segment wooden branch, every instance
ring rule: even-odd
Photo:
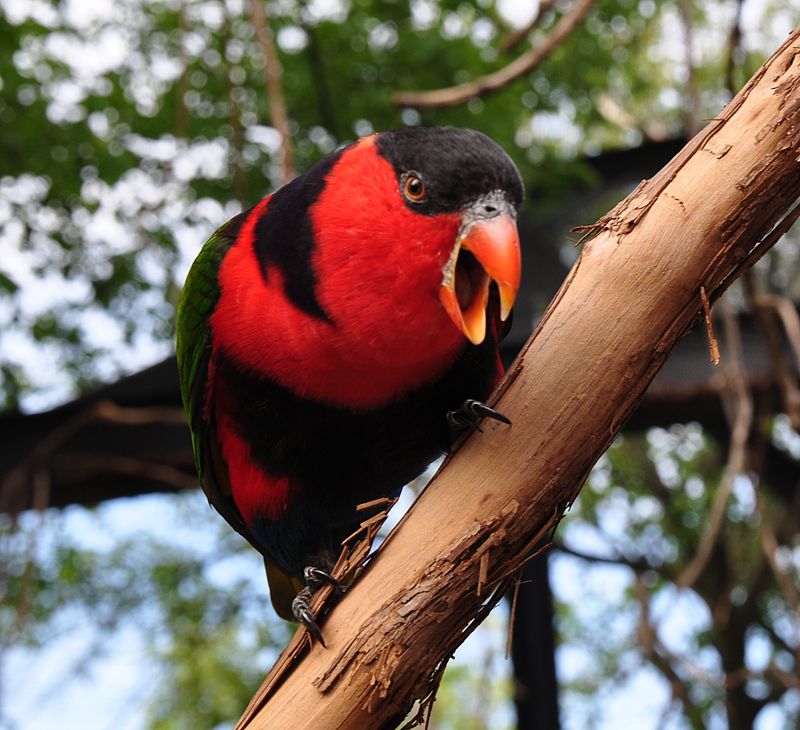
[[[498,46],[498,50],[502,53],[507,53],[528,37],[531,32],[539,25],[546,13],[552,9],[555,4],[555,0],[540,0],[538,7],[533,16],[526,25],[511,32],[502,38]]]
[[[754,405],[752,396],[747,384],[740,328],[728,302],[723,300],[722,312],[727,346],[726,367],[726,386],[723,394],[730,403],[729,410],[730,441],[728,457],[723,476],[714,495],[705,527],[695,555],[677,578],[676,583],[681,588],[690,587],[696,582],[709,563],[723,529],[728,501],[733,489],[735,478],[745,471],[748,453],[747,448],[753,422]]]
[[[674,577],[667,568],[649,563],[645,558],[629,559],[617,554],[610,556],[603,556],[584,552],[570,547],[560,542],[555,542],[552,549],[558,553],[573,557],[586,562],[627,568],[636,574],[651,572],[656,573],[666,581],[673,581]]]
[[[792,575],[791,568],[787,569],[780,565],[777,556],[780,547],[773,526],[765,512],[762,501],[759,512],[762,516],[760,528],[762,549],[779,587],[784,596],[787,604],[796,615],[800,616],[800,592],[796,587]],[[796,650],[796,660],[800,666],[800,646]]]
[[[598,94],[595,100],[595,109],[605,121],[624,131],[637,131],[646,139],[657,143],[662,142],[669,138],[670,132],[662,121],[655,119],[640,119],[626,109],[621,106],[610,92],[604,91]]]
[[[547,532],[574,500],[591,467],[608,446],[677,341],[701,313],[700,288],[704,286],[711,302],[772,245],[787,222],[786,212],[800,196],[800,32],[799,28],[716,119],[660,172],[599,221],[596,230],[494,400],[514,425],[486,424],[483,433],[469,439],[421,495],[364,572],[322,623],[328,649],[316,645],[266,691],[258,693],[240,722],[239,728],[381,728],[403,719],[416,698],[429,697],[442,666],[497,595],[491,595],[548,536]],[[480,573],[485,574],[485,590],[480,597],[476,593]]]
[[[558,45],[562,43],[583,19],[596,0],[575,0],[569,11],[562,16],[548,37],[538,46],[529,50],[504,67],[499,70],[466,83],[439,90],[399,92],[393,96],[393,103],[400,107],[413,107],[419,109],[454,106],[498,90],[537,67]]]
[[[694,63],[694,25],[692,15],[693,8],[691,0],[679,0],[678,5],[684,32],[684,55],[686,70],[686,80],[685,91],[687,103],[686,116],[686,125],[688,136],[693,136],[701,129],[702,125],[700,119],[700,93],[697,75],[697,70]]]
[[[294,150],[288,113],[283,88],[283,73],[273,34],[265,8],[265,0],[251,0],[251,18],[263,59],[265,79],[269,104],[271,124],[278,132],[281,138],[282,185],[294,179]]]
[[[133,425],[164,423],[185,426],[185,416],[182,409],[169,407],[147,407],[141,408],[120,406],[108,400],[100,400],[90,404],[59,425],[38,442],[35,448],[19,463],[10,471],[0,483],[0,510],[14,513],[22,508],[14,505],[26,505],[27,501],[22,496],[30,479],[45,467],[52,455],[70,438],[90,423],[99,422]],[[43,509],[51,505],[47,503],[37,505],[34,499],[33,509]],[[187,477],[183,484],[187,486],[196,480]],[[177,477],[173,470],[169,470],[170,479]]]
[[[729,34],[728,40],[725,69],[725,87],[732,97],[735,91],[734,76],[735,70],[741,50],[742,34],[741,22],[742,20],[742,11],[744,0],[736,0],[736,5],[735,14]]]
[[[684,712],[697,724],[702,723],[702,713],[692,698],[691,687],[688,681],[682,677],[676,668],[680,664],[675,656],[664,646],[659,637],[657,627],[652,624],[649,595],[641,576],[637,574],[634,586],[634,595],[640,609],[637,630],[637,638],[643,655],[664,677],[668,681],[672,691],[673,698],[681,704]],[[707,675],[700,679],[706,685],[711,684]]]
[[[792,427],[796,429],[800,428],[800,389],[797,385],[800,365],[800,318],[791,301],[786,297],[773,294],[753,294],[750,298],[754,308],[755,315],[763,319],[777,379],[780,385],[783,397],[783,407],[790,420]],[[772,310],[782,326],[783,333],[790,347],[793,358],[789,358],[783,344],[783,338],[774,325],[773,320],[765,315],[767,310]]]

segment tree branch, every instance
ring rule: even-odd
[[[637,636],[643,655],[668,681],[672,691],[673,698],[682,705],[684,712],[691,720],[694,726],[701,727],[703,722],[702,713],[696,703],[692,700],[690,684],[679,674],[676,668],[680,663],[674,655],[664,646],[659,637],[657,628],[652,624],[649,597],[647,589],[641,577],[637,575],[634,586],[634,594],[640,609],[640,613],[637,628]],[[709,676],[702,675],[698,678],[706,684],[711,684]],[[693,668],[696,680],[698,672],[697,668]]]
[[[695,583],[708,564],[723,528],[726,508],[736,477],[744,471],[747,458],[747,445],[753,421],[753,401],[747,386],[740,329],[728,302],[723,302],[722,311],[726,337],[729,352],[726,358],[726,389],[729,395],[731,414],[729,418],[731,435],[728,458],[723,477],[714,495],[706,525],[695,556],[677,578],[676,583],[679,587],[690,587]]]
[[[674,580],[674,576],[667,570],[660,566],[651,565],[646,559],[630,559],[618,554],[613,556],[604,556],[583,552],[567,546],[559,541],[553,544],[553,550],[590,563],[609,565],[627,568],[638,575],[647,572],[651,572],[657,574],[665,580],[670,581]]]
[[[507,53],[524,40],[539,24],[547,12],[555,6],[555,0],[540,0],[538,7],[535,13],[529,22],[524,26],[508,33],[498,44],[498,48],[501,53]]]
[[[492,402],[512,419],[513,427],[486,423],[483,433],[468,440],[420,496],[362,574],[322,623],[328,649],[316,645],[267,690],[258,693],[240,722],[239,728],[379,728],[401,721],[417,698],[430,697],[446,659],[499,597],[500,590],[532,551],[545,541],[596,462],[617,433],[679,338],[701,313],[700,288],[704,287],[712,301],[775,242],[776,225],[800,194],[800,32],[799,28],[713,122],[664,168],[597,223],[594,234]],[[486,575],[486,592],[476,596],[479,575]]]
[[[251,0],[251,13],[252,21],[264,63],[264,71],[272,126],[277,130],[281,138],[282,166],[282,184],[289,182],[295,176],[294,165],[294,150],[288,113],[283,90],[283,73],[272,30],[266,13],[264,0]]]
[[[559,44],[563,42],[581,21],[596,0],[575,0],[570,10],[561,17],[551,33],[538,47],[531,49],[501,69],[466,83],[447,88],[429,91],[420,91],[398,92],[393,97],[393,103],[400,107],[414,107],[419,109],[454,106],[498,90],[537,67]]]
[[[694,25],[692,15],[692,0],[679,0],[678,6],[683,26],[684,36],[684,55],[687,75],[685,88],[687,105],[686,114],[686,125],[689,137],[695,135],[702,126],[700,120],[700,96],[696,69],[694,63]]]
[[[185,416],[182,409],[169,407],[147,407],[141,408],[120,406],[108,400],[102,400],[92,403],[55,428],[37,443],[36,448],[26,455],[25,459],[8,472],[5,479],[0,484],[0,510],[14,513],[22,508],[15,505],[26,505],[27,501],[24,497],[26,486],[33,475],[45,468],[48,461],[57,450],[73,436],[90,423],[97,422],[131,425],[167,423],[185,426]],[[49,504],[37,504],[35,499],[32,506],[36,509],[45,509]],[[196,480],[186,478],[185,484],[192,482],[196,484]],[[176,475],[170,473],[171,478]]]
[[[780,547],[772,525],[761,509],[761,543],[764,554],[774,574],[777,583],[783,594],[788,606],[800,617],[800,594],[793,581],[791,571],[783,568],[779,563],[777,555]],[[798,656],[798,663],[800,666],[800,656]]]
[[[765,310],[773,310],[782,325],[783,333],[788,341],[794,358],[789,362],[782,340],[778,334],[773,335],[768,332],[768,342],[771,350],[778,382],[781,388],[783,397],[783,406],[794,429],[800,428],[800,389],[798,385],[798,368],[800,364],[800,318],[792,302],[786,297],[770,294],[761,294],[752,296],[756,316],[764,315]]]
[[[796,587],[791,568],[787,571],[779,563],[778,557],[779,545],[771,520],[771,516],[765,508],[765,499],[759,498],[759,511],[761,515],[761,526],[760,533],[762,549],[780,590],[783,595],[790,610],[790,621],[794,622],[796,629],[800,629],[800,593]],[[797,668],[800,665],[800,642],[792,648]]]

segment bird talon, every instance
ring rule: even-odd
[[[482,431],[479,425],[474,418],[466,414],[459,410],[455,410],[447,413],[447,420],[449,425],[459,432],[467,429]]]
[[[304,568],[303,575],[306,585],[314,592],[326,584],[332,585],[337,591],[341,591],[342,587],[340,583],[328,572],[320,568],[311,565]]]
[[[326,647],[320,628],[316,622],[316,618],[311,610],[309,604],[314,591],[307,587],[301,590],[293,600],[291,606],[293,615],[298,622],[305,626],[312,638],[318,642],[324,647]]]
[[[326,645],[314,614],[310,608],[310,602],[314,594],[323,586],[327,584],[332,585],[337,592],[342,592],[342,586],[328,571],[310,564],[303,569],[303,578],[306,584],[293,600],[291,606],[293,615],[297,621],[305,626],[312,638],[325,647]]]
[[[503,414],[478,400],[472,399],[467,399],[458,409],[448,412],[447,417],[448,423],[457,430],[462,431],[469,429],[483,433],[483,430],[479,423],[480,419],[489,418],[510,425],[511,421]]]

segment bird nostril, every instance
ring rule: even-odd
[[[493,213],[497,211],[496,207],[492,205],[485,205],[484,209],[486,213]]]

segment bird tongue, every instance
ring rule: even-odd
[[[481,273],[483,270],[481,266],[470,252],[462,249],[459,255],[456,267],[456,296],[458,299],[458,306],[463,310],[468,309],[472,302],[472,298],[476,288],[480,286]]]
[[[468,278],[463,272],[457,271],[456,274],[456,293],[459,305],[462,310],[466,309],[471,299],[472,292],[472,288]]]

